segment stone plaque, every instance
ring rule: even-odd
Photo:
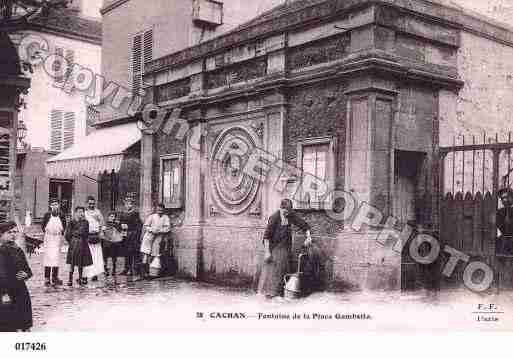
[[[255,199],[259,189],[259,184],[258,180],[244,173],[244,167],[248,159],[251,152],[256,147],[256,141],[244,127],[233,127],[221,133],[212,147],[212,154],[210,166],[212,179],[212,194],[220,210],[228,214],[235,215],[241,214],[249,208]]]

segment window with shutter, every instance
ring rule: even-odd
[[[167,155],[161,157],[160,176],[160,199],[166,208],[182,208],[183,204],[183,187],[182,183],[183,177],[183,155]]]
[[[60,152],[62,149],[62,134],[63,116],[63,112],[60,110],[52,110],[50,116],[50,148],[52,151],[56,151]]]
[[[326,189],[321,183],[327,184],[330,189],[334,182],[335,168],[335,145],[336,141],[332,138],[314,138],[303,141],[298,144],[298,166],[302,171],[303,180],[306,186],[310,183],[310,188],[304,188],[301,185],[295,197],[297,208],[318,209],[322,208],[322,203],[326,200],[332,200],[326,197]],[[316,185],[311,181],[320,182]],[[311,176],[308,179],[304,176]]]
[[[136,94],[141,87],[142,83],[142,35],[137,35],[133,37],[132,52],[131,73],[132,77],[131,82],[132,92]]]
[[[67,112],[64,114],[63,133],[63,149],[66,149],[70,147],[74,144],[75,121],[75,114],[72,112]]]
[[[131,77],[131,88],[133,93],[138,93],[143,86],[143,82],[144,64],[152,60],[153,58],[153,30],[149,30],[134,36],[132,40],[132,48],[130,69]]]
[[[153,31],[151,30],[147,30],[149,31],[145,31],[144,36],[144,63],[151,61],[153,58]]]
[[[75,112],[65,112],[59,109],[55,109],[51,111],[50,118],[50,150],[53,151],[59,152],[70,147],[74,144],[75,122]]]

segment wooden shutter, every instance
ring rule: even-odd
[[[52,151],[56,151],[60,152],[62,149],[62,137],[63,115],[63,111],[55,109],[51,111],[50,118],[50,148]]]
[[[75,114],[72,112],[67,112],[64,114],[63,133],[63,149],[66,149],[70,147],[74,144],[75,121]]]
[[[152,60],[153,58],[153,31],[151,30],[147,30],[149,31],[145,31],[144,36],[144,63],[146,63]],[[143,71],[144,73],[144,68]]]
[[[143,84],[144,64],[152,60],[153,58],[153,30],[148,30],[133,37],[132,41],[131,66],[130,64],[131,82],[131,88],[133,93],[138,93],[139,90],[143,88]]]
[[[132,54],[131,69],[131,87],[134,94],[138,92],[141,87],[142,83],[142,73],[143,69],[142,58],[142,54],[143,50],[142,45],[142,35],[137,35],[133,37],[132,48]]]

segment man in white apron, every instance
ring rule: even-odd
[[[43,218],[42,229],[44,233],[44,258],[43,258],[45,282],[45,286],[56,285],[62,285],[63,281],[59,279],[59,268],[61,253],[61,249],[64,242],[64,236],[63,236],[66,226],[66,221],[64,215],[60,213],[58,201],[55,200],[50,203],[50,211],[45,214]]]
[[[85,214],[85,218],[89,223],[89,246],[93,260],[93,265],[89,266],[84,269],[85,278],[91,278],[92,282],[98,280],[98,275],[104,273],[104,262],[101,239],[100,238],[100,231],[105,225],[104,217],[101,212],[96,206],[96,202],[94,197],[88,196],[87,200],[88,204]]]

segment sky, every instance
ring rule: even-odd
[[[513,0],[436,0],[436,2],[458,7],[460,6],[485,15],[498,21],[508,24],[512,24],[511,19],[513,18]]]
[[[460,6],[485,15],[501,22],[510,23],[513,16],[513,0],[434,0],[432,1],[458,7]],[[100,18],[99,10],[102,6],[103,0],[82,0],[83,6],[83,14],[87,16]],[[263,7],[268,2],[273,0],[255,0],[261,2]]]
[[[82,0],[82,9],[83,15],[90,17],[94,17],[101,18],[99,11],[102,5],[103,1],[104,0]]]

